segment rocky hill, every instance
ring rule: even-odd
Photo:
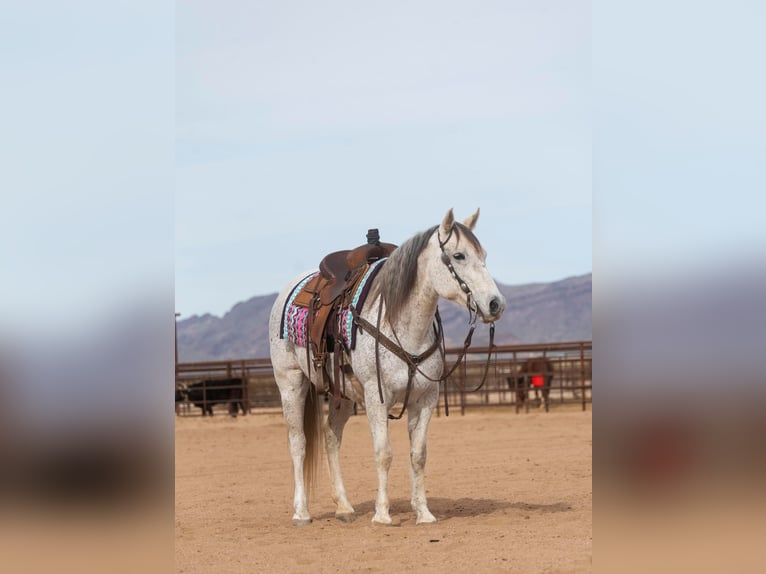
[[[495,344],[531,343],[588,340],[592,338],[591,297],[592,273],[549,283],[538,283],[514,286],[497,283],[507,300],[506,313],[496,325]],[[207,314],[179,320],[177,326],[179,362],[269,357],[268,319],[276,294],[257,296],[237,304],[222,317]],[[447,302],[441,301],[440,308],[448,347],[461,347],[468,330],[466,309]],[[486,345],[488,340],[488,328],[479,324],[474,335],[473,345]]]

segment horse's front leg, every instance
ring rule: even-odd
[[[412,486],[412,492],[411,505],[416,514],[416,524],[437,522],[427,505],[425,483],[425,469],[427,454],[426,440],[428,427],[433,411],[433,406],[426,406],[418,404],[408,408],[408,427],[410,442],[410,471]]]
[[[376,389],[375,396],[366,397],[366,411],[372,435],[378,481],[378,491],[375,506],[375,514],[371,522],[386,525],[390,525],[392,521],[389,510],[390,504],[387,488],[388,484],[388,475],[392,459],[392,452],[388,432],[388,413],[386,405],[380,403]]]

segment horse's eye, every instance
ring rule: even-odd
[[[465,259],[465,255],[463,253],[459,252],[458,252],[453,255],[453,256],[455,260],[463,260]]]

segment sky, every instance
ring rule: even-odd
[[[173,196],[174,174],[173,65],[173,4],[143,0],[131,2],[103,2],[99,0],[75,0],[67,2],[8,0],[0,11],[0,68],[3,74],[0,89],[0,198],[0,342],[17,339],[22,332],[56,331],[70,336],[74,330],[119,323],[116,317],[151,299],[173,297]]]
[[[661,290],[669,278],[683,279],[713,274],[730,275],[734,265],[745,269],[766,268],[766,106],[766,77],[758,71],[765,44],[760,24],[766,19],[766,4],[748,0],[729,2],[652,1],[637,3],[600,1],[593,4],[593,156],[594,160],[593,199],[594,274],[600,289],[642,280],[655,283]]]
[[[589,2],[390,2],[383,4],[352,2],[189,2],[176,4],[175,87],[176,165],[175,212],[175,309],[184,316],[209,312],[221,316],[240,300],[281,291],[294,276],[317,265],[326,253],[364,243],[367,228],[379,227],[382,240],[397,244],[440,221],[451,207],[460,221],[481,208],[476,232],[488,254],[487,265],[496,280],[509,284],[552,281],[591,272],[591,23]]]
[[[724,269],[733,259],[763,265],[766,252],[766,138],[766,83],[760,70],[766,6],[757,2],[645,2],[638,5],[610,2],[490,2],[388,3],[378,11],[369,3],[225,2],[113,1],[30,2],[8,0],[0,18],[0,126],[0,335],[58,324],[63,332],[92,321],[115,325],[136,299],[169,298],[168,315],[223,314],[236,302],[278,291],[296,274],[315,266],[325,253],[361,244],[367,228],[378,227],[385,241],[397,243],[438,222],[451,206],[462,220],[480,206],[477,234],[488,252],[488,267],[497,280],[509,284],[550,281],[594,271],[594,293],[611,281],[662,280],[687,268]]]

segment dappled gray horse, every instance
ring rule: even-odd
[[[378,486],[373,523],[391,524],[387,483],[392,454],[388,433],[389,410],[399,401],[407,411],[410,443],[411,502],[418,524],[437,521],[427,506],[424,477],[427,429],[439,395],[439,383],[444,373],[443,353],[435,352],[444,337],[436,320],[439,297],[462,304],[486,323],[492,323],[503,315],[505,301],[485,265],[486,253],[473,232],[479,215],[478,210],[462,223],[456,222],[450,209],[441,223],[413,236],[391,252],[372,281],[367,301],[359,313],[352,311],[350,320],[357,329],[355,345],[346,347],[341,360],[338,352],[330,353],[327,362],[320,362],[323,374],[313,370],[314,356],[308,341],[308,326],[304,340],[292,340],[283,334],[284,316],[289,299],[309,277],[305,274],[290,283],[278,297],[271,312],[269,329],[272,364],[282,401],[294,471],[294,525],[311,523],[307,502],[307,490],[314,480],[321,442],[324,436],[337,519],[353,521],[355,511],[347,497],[341,474],[339,455],[343,430],[356,402],[364,405],[372,434]],[[339,386],[337,360],[344,361],[342,397],[330,405],[327,423],[322,429],[322,401],[318,395],[325,390],[323,380]]]

